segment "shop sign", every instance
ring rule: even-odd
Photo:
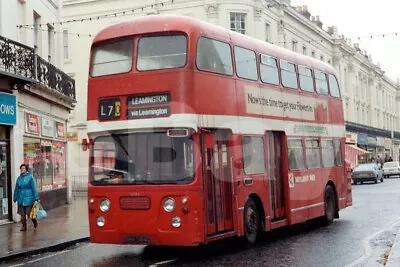
[[[54,122],[55,121],[43,118],[41,120],[42,123],[41,128],[42,132],[42,136],[50,137],[54,137]]]
[[[65,137],[65,124],[60,122],[56,122],[57,136],[57,138],[64,139]]]
[[[375,146],[377,145],[377,141],[376,137],[368,137],[368,145]]]
[[[361,145],[368,145],[368,135],[363,133],[358,133],[357,138],[357,143]]]
[[[392,145],[392,139],[386,138],[384,140],[384,145],[386,148],[390,148]]]
[[[72,142],[74,142],[78,141],[78,132],[67,132],[67,141]]]
[[[25,129],[26,133],[28,133],[38,135],[40,134],[40,129],[38,116],[33,114],[27,113],[25,113],[26,117],[25,122]]]
[[[15,125],[16,125],[16,107],[17,109],[16,102],[16,96],[12,94],[4,93],[0,93],[0,124]]]
[[[383,147],[384,145],[384,139],[380,137],[377,137],[377,146]]]
[[[357,142],[357,135],[356,133],[346,132],[346,143],[351,144],[356,144]]]

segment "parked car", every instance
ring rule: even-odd
[[[377,164],[373,163],[369,163],[367,164],[361,164],[355,167],[352,172],[352,179],[354,184],[361,183],[368,181],[373,181],[377,184],[379,179],[382,183],[384,181],[382,172]]]
[[[400,175],[400,164],[398,161],[394,161],[392,162],[388,162],[384,163],[383,168],[383,176],[386,178],[390,176],[395,176]]]

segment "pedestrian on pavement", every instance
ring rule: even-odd
[[[14,194],[13,201],[18,203],[18,212],[21,216],[22,227],[21,231],[27,231],[27,219],[32,209],[34,202],[39,200],[35,180],[33,176],[29,173],[27,165],[23,164],[20,167],[21,174],[17,179]],[[37,228],[37,220],[32,218],[32,221],[35,228]]]

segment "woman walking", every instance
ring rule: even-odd
[[[21,216],[22,227],[21,231],[27,231],[27,219],[32,209],[34,202],[38,200],[38,194],[34,177],[28,172],[27,165],[23,164],[20,167],[21,174],[17,179],[14,194],[13,201],[18,203],[18,212]],[[32,219],[33,224],[36,229],[37,227],[37,219]]]

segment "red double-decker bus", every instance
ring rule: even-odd
[[[216,240],[236,236],[242,237],[249,245],[255,242],[260,232],[315,219],[327,224],[339,217],[339,210],[351,205],[351,186],[344,162],[345,128],[339,86],[334,69],[329,65],[319,61],[231,31],[187,17],[157,15],[144,17],[106,28],[97,35],[92,43],[88,89],[88,119],[87,126],[89,141],[83,144],[90,149],[90,179],[88,187],[90,231],[91,241],[97,243],[181,246],[194,246]]]

